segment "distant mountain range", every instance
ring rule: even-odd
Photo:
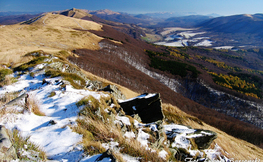
[[[213,17],[208,16],[198,15],[188,15],[190,16],[174,17],[169,18],[162,22],[159,22],[159,23],[154,26],[156,27],[190,27],[190,28],[195,26],[207,20],[209,20]]]
[[[41,13],[42,12],[10,12],[12,11],[5,12],[1,12],[0,10],[0,16],[4,16],[17,15],[33,15]]]
[[[24,14],[12,15],[8,15],[1,13],[0,14],[1,15],[1,14],[5,16],[1,16],[0,17],[0,25],[8,25],[15,24],[20,22],[25,21],[27,20],[38,16],[42,14],[41,13],[35,14],[26,14],[22,13]]]
[[[135,24],[140,25],[144,27],[154,26],[155,27],[161,27],[174,26],[187,27],[194,26],[206,20],[216,17],[220,16],[216,14],[206,15],[197,15],[197,13],[185,13],[181,14],[177,12],[159,12],[155,13],[137,14],[130,14],[126,13],[116,12],[106,9],[105,10],[89,11],[87,12],[89,13],[96,16],[106,20],[124,23]]]
[[[252,15],[246,14],[242,14],[244,15],[239,15],[227,16],[210,19],[198,25],[198,26],[210,31],[220,32],[227,33],[242,33],[257,34],[263,36],[263,33],[262,29],[263,25],[263,14],[256,14]]]

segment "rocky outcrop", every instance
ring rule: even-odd
[[[12,144],[11,140],[9,136],[11,134],[4,126],[0,125],[0,159],[6,161],[10,161],[16,159],[17,159],[17,157],[16,152]]]
[[[111,93],[113,96],[114,97],[117,99],[120,99],[125,100],[126,98],[124,94],[119,90],[117,86],[113,85],[109,85],[107,86],[102,89],[99,90],[104,91]]]
[[[102,82],[94,80],[95,81],[90,80],[88,81],[87,82],[86,88],[87,87],[89,89],[94,90],[98,90],[102,88]]]
[[[183,161],[187,161],[187,159],[192,159],[196,161],[209,161],[212,159],[207,158],[205,154],[196,154],[195,150],[197,150],[201,152],[205,152],[203,150],[209,149],[210,146],[213,141],[217,138],[217,134],[214,132],[208,130],[196,129],[192,129],[186,126],[180,125],[164,125],[166,134],[171,147],[170,150],[172,154],[176,159],[180,159]],[[192,153],[195,152],[194,154]]]
[[[126,115],[133,115],[138,114],[141,119],[143,123],[148,123],[155,122],[164,118],[164,116],[162,112],[160,96],[160,93],[152,94],[145,93],[141,95],[134,98],[122,101],[119,100],[119,104],[122,108]]]
[[[183,140],[187,142],[193,146],[195,146],[200,150],[208,149],[213,141],[214,140],[217,138],[217,134],[214,132],[208,130],[194,129],[183,129],[179,128],[181,129],[172,129],[171,131],[167,131],[166,133],[167,137],[171,142]],[[180,138],[183,137],[182,139]]]
[[[25,104],[25,98],[27,97],[27,93],[23,93],[23,94],[16,98],[12,100],[6,104],[4,105],[7,106],[12,106],[22,104],[22,105]]]

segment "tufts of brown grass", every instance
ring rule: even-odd
[[[36,161],[45,161],[47,160],[47,156],[46,154],[41,147],[29,141],[29,138],[31,137],[22,137],[19,132],[19,131],[15,129],[12,133],[12,142],[17,154],[19,160],[26,161],[34,160],[28,157],[27,154],[24,154],[24,150],[30,153],[35,157],[33,158],[38,160]]]
[[[134,157],[140,157],[140,161],[165,161],[158,156],[158,150],[153,151],[142,146],[140,142],[135,139],[126,139],[123,135],[120,125],[114,123],[117,112],[113,108],[109,107],[110,103],[114,102],[111,96],[102,98],[98,102],[93,96],[87,96],[80,100],[77,104],[80,107],[86,106],[79,112],[80,117],[76,120],[78,125],[72,128],[76,132],[83,135],[82,143],[84,148],[85,152],[91,155],[101,153],[106,151],[101,145],[102,143],[106,143],[114,141],[119,143],[120,151],[114,151],[113,154],[119,161],[123,161],[121,154],[127,154]],[[132,126],[128,127],[129,131],[137,131],[130,117],[131,124]],[[108,111],[103,111],[107,108]],[[116,108],[119,106],[117,104]]]
[[[70,83],[73,87],[77,89],[81,89],[85,87],[86,83],[86,82],[83,78],[78,75],[73,73],[62,72],[59,70],[50,69],[46,70],[46,71],[45,75],[52,77],[56,77],[60,76],[62,77],[69,82],[70,82]]]
[[[39,104],[38,106],[38,102],[33,96],[29,95],[26,97],[26,110],[30,110],[32,112],[36,115],[41,116],[45,116],[45,112],[44,114],[40,109]]]
[[[14,72],[10,69],[0,69],[0,87],[2,87],[6,85],[9,85],[17,81],[16,78],[15,78],[9,75],[13,73]]]
[[[119,151],[122,153],[127,154],[134,157],[139,157],[141,158],[140,161],[145,162],[149,161],[153,161],[164,162],[165,160],[159,157],[158,152],[159,151],[154,152],[148,149],[143,146],[142,146],[140,142],[134,139],[131,139],[127,140],[123,138],[121,138],[120,141],[121,150]]]

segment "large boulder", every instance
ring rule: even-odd
[[[16,151],[15,150],[10,139],[9,134],[10,134],[6,128],[4,126],[0,125],[0,159],[4,161],[10,161],[16,159],[17,159]]]
[[[138,114],[141,119],[143,123],[148,123],[155,122],[164,118],[164,116],[162,112],[161,104],[160,95],[159,93],[153,94],[145,93],[141,95],[131,99],[125,100],[119,100],[119,104],[122,108],[126,115],[133,115]]]

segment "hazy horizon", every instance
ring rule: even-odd
[[[0,0],[0,12],[45,12],[56,11],[74,8],[91,10],[95,10],[108,9],[117,12],[123,12],[133,14],[140,14],[162,12],[171,12],[181,14],[186,14],[190,13],[202,15],[216,14],[224,16],[230,15],[245,14],[249,14],[262,13],[261,5],[263,7],[263,1],[257,0],[231,0],[233,1],[222,0],[218,1],[218,0],[213,1],[209,0],[188,0],[184,1],[172,0],[135,0],[131,1],[115,0],[108,1],[104,0],[91,0],[83,1],[77,0],[73,1],[67,0],[59,0],[55,1],[51,0],[42,1],[36,0],[35,1],[27,0],[22,1],[18,0]]]

